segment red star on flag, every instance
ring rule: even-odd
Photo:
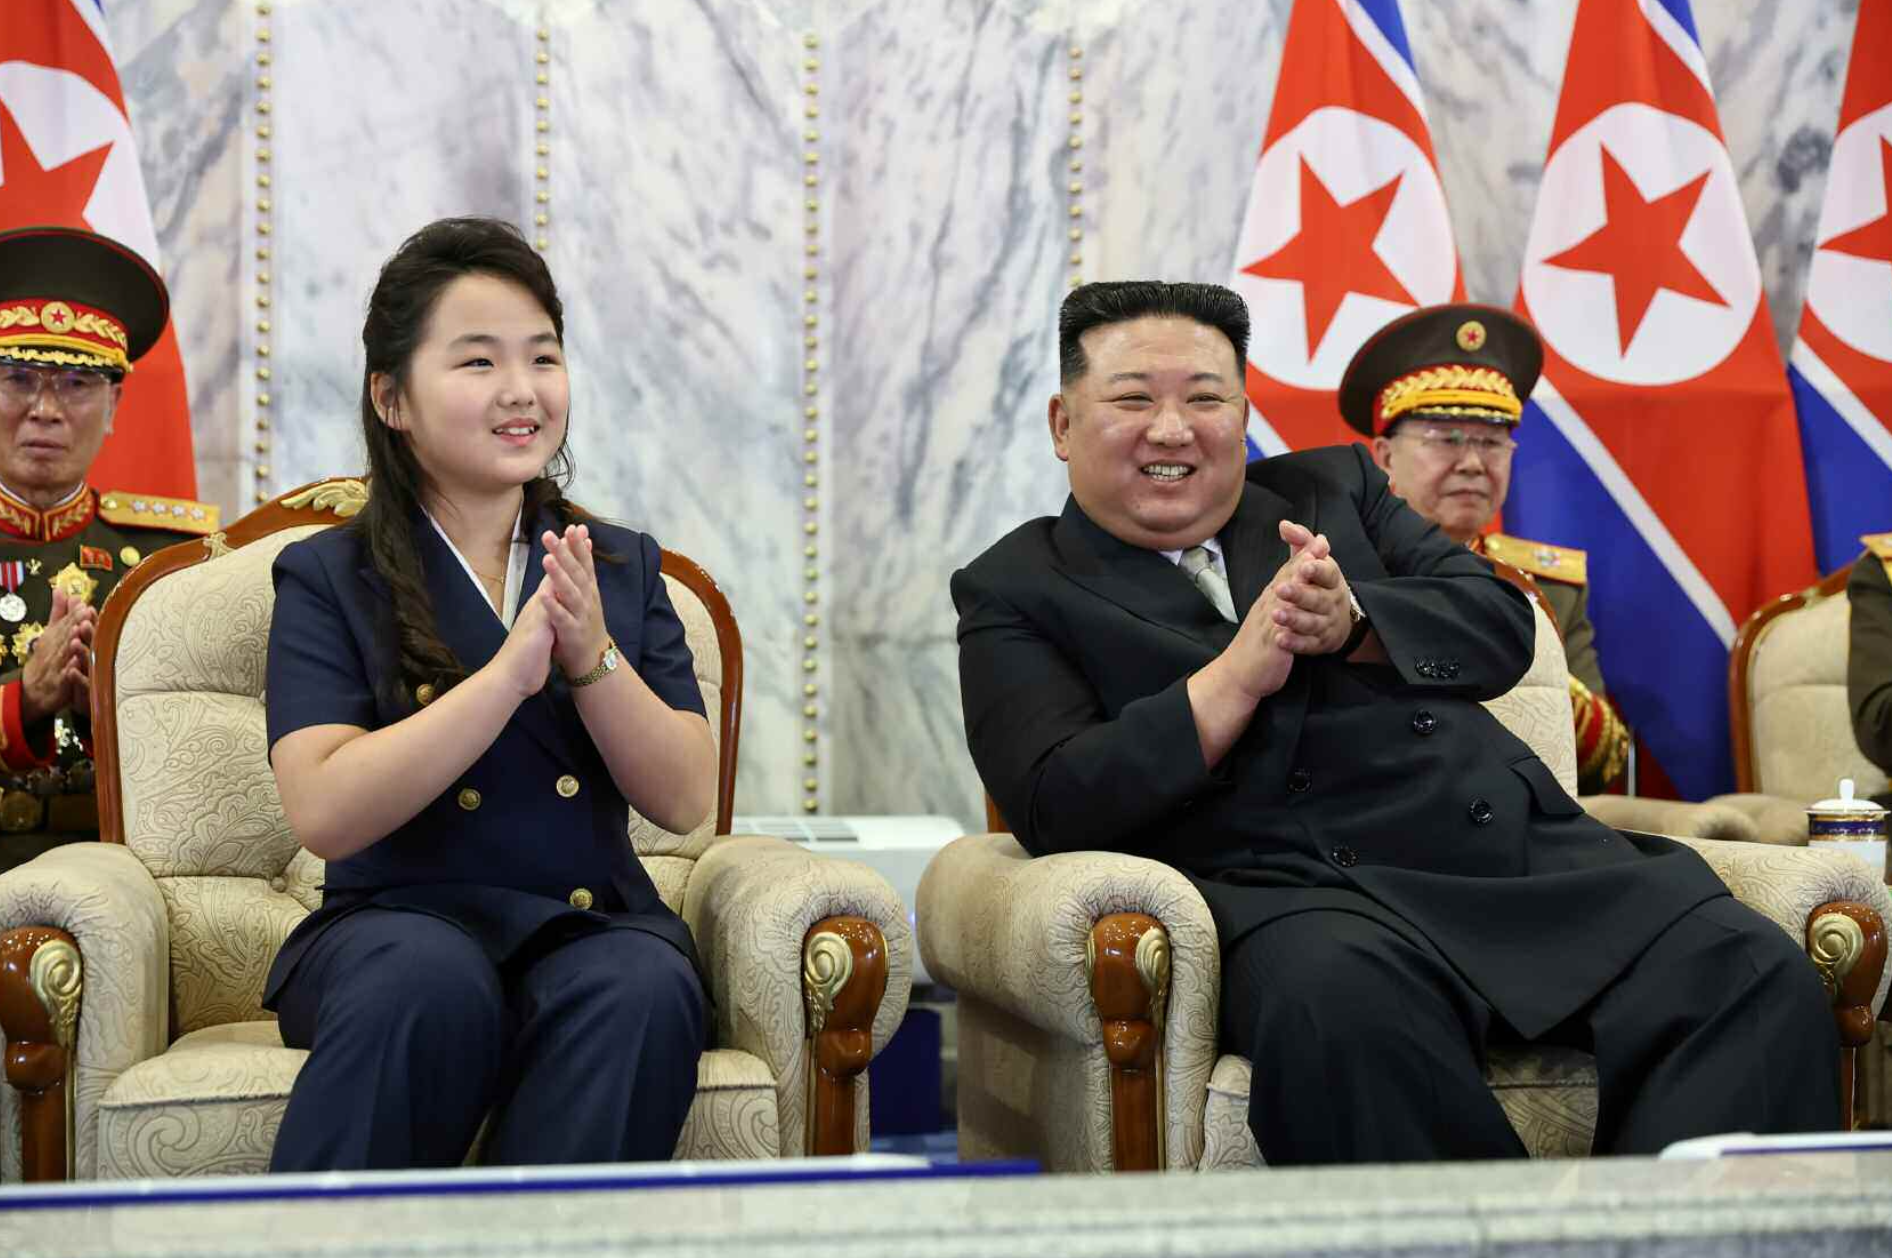
[[[1417,306],[1418,302],[1372,248],[1399,188],[1403,173],[1343,206],[1300,157],[1299,164],[1300,231],[1275,252],[1242,268],[1243,272],[1263,278],[1293,281],[1302,284],[1307,353],[1313,357],[1345,296],[1351,292]]]
[[[1663,196],[1647,200],[1608,148],[1599,145],[1607,219],[1604,225],[1569,249],[1543,260],[1545,265],[1608,274],[1613,282],[1621,350],[1626,354],[1659,288],[1718,305],[1728,304],[1680,249],[1680,238],[1689,223],[1709,177],[1708,170]]]
[[[50,169],[40,165],[11,113],[0,103],[0,231],[43,224],[83,224],[84,212],[112,146],[109,142]]]
[[[1881,137],[1882,178],[1884,183],[1886,211],[1877,218],[1822,242],[1818,247],[1867,260],[1892,261],[1892,143]]]

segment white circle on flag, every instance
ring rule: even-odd
[[[134,140],[128,121],[112,101],[78,73],[23,61],[0,62],[0,104],[11,115],[40,166],[49,170],[109,144],[111,148],[82,213],[92,230],[128,246],[156,267],[158,252]],[[6,198],[7,171],[0,169],[0,201]]]
[[[1580,369],[1607,380],[1636,385],[1666,385],[1700,376],[1726,359],[1750,328],[1762,291],[1760,274],[1726,146],[1709,130],[1692,121],[1637,102],[1609,107],[1570,135],[1547,161],[1526,249],[1521,284],[1532,321],[1551,348]],[[1619,330],[1614,277],[1606,272],[1545,265],[1544,261],[1578,245],[1607,225],[1602,151],[1605,145],[1645,201],[1654,201],[1708,173],[1679,241],[1680,251],[1722,299],[1723,305],[1657,288],[1624,352]]]
[[[1443,190],[1430,159],[1402,130],[1376,117],[1336,105],[1315,110],[1267,149],[1258,162],[1241,237],[1232,287],[1248,302],[1251,318],[1250,361],[1268,376],[1297,388],[1333,390],[1357,348],[1377,329],[1415,306],[1355,292],[1346,294],[1313,354],[1309,350],[1301,282],[1253,276],[1240,269],[1275,253],[1301,232],[1301,161],[1341,205],[1348,205],[1397,179],[1401,182],[1374,242],[1374,251],[1388,269],[1422,305],[1452,300],[1458,264]]]
[[[1871,259],[1816,246],[1810,272],[1806,301],[1820,320],[1841,342],[1861,353],[1883,361],[1892,361],[1892,261]],[[1834,141],[1816,242],[1826,242],[1892,214],[1887,195],[1884,154],[1886,142],[1892,142],[1892,103],[1856,119]]]

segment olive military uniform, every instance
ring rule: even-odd
[[[218,508],[191,501],[93,490],[87,485],[62,506],[41,512],[0,487],[0,643],[5,661],[0,668],[0,765],[4,765],[4,795],[0,795],[0,869],[11,867],[60,842],[93,836],[98,828],[93,804],[89,713],[67,712],[29,726],[22,722],[22,670],[33,643],[50,619],[54,591],[60,588],[98,608],[127,573],[160,548],[206,535],[218,526]]]
[[[1847,691],[1855,738],[1864,756],[1892,775],[1892,532],[1863,537],[1867,550],[1853,568],[1847,587],[1850,609]],[[1892,783],[1880,783],[1874,801],[1892,808]]]

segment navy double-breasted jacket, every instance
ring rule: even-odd
[[[1277,531],[1284,518],[1322,533],[1390,657],[1390,666],[1349,665],[1333,658],[1297,658],[1284,688],[1259,704],[1251,724],[1214,770],[1205,767],[1185,682],[1229,645],[1236,631],[1168,559],[1110,536],[1070,501],[1061,517],[1032,520],[953,576],[968,745],[983,779],[1024,847],[1035,853],[1085,849],[1123,850],[1165,861],[1191,876],[1214,915],[1223,948],[1277,917],[1322,908],[1360,913],[1432,942],[1521,1033],[1538,1035],[1590,1000],[1683,912],[1727,890],[1695,853],[1666,839],[1618,833],[1586,817],[1535,753],[1480,705],[1514,686],[1533,658],[1533,616],[1523,595],[1399,500],[1360,446],[1288,454],[1253,464],[1237,511],[1220,535],[1237,613],[1245,614],[1289,554]]]
[[[351,856],[327,862],[323,907],[296,928],[277,955],[264,995],[270,1006],[309,943],[347,914],[368,904],[434,914],[466,928],[498,965],[549,922],[571,915],[604,926],[637,929],[661,937],[697,961],[689,930],[662,902],[628,838],[628,806],[582,723],[565,680],[554,667],[543,691],[523,702],[495,741],[451,786],[400,828]],[[354,527],[338,527],[286,546],[273,567],[276,596],[266,669],[269,745],[296,729],[329,723],[377,729],[412,715],[415,701],[400,687],[390,594]],[[595,564],[606,625],[626,662],[671,708],[705,712],[684,633],[661,578],[659,547],[647,535],[595,521],[589,525],[597,552],[622,560]],[[470,673],[488,663],[508,633],[433,526],[417,515],[413,532],[440,635]],[[549,516],[527,523],[531,543],[520,599],[530,599],[543,576],[541,534],[554,525]]]

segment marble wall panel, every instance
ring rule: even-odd
[[[744,634],[746,678],[737,808],[745,812],[799,811],[801,764],[801,488],[802,146],[795,124],[803,31],[786,27],[759,6],[652,0],[631,8],[601,1],[563,6],[550,15],[551,83],[549,258],[564,287],[573,390],[573,444],[581,502],[639,527],[701,563],[721,583]]]
[[[245,460],[239,411],[239,355],[248,314],[239,299],[243,210],[241,112],[251,68],[242,53],[245,29],[243,11],[224,0],[146,0],[109,6],[108,27],[139,152],[187,378],[200,497],[228,506],[236,503]]]
[[[1026,517],[1057,511],[1064,495],[1061,468],[1048,454],[1043,405],[1055,381],[1055,310],[1065,282],[1067,169],[1065,83],[1068,35],[1054,13],[984,0],[950,0],[935,7],[882,3],[826,35],[826,150],[839,153],[829,224],[833,257],[830,419],[835,556],[827,606],[839,683],[826,700],[835,811],[938,810],[970,819],[978,796],[959,729],[956,679],[950,668],[901,667],[900,659],[937,659],[953,640],[948,574]]]
[[[360,335],[366,300],[382,261],[415,229],[440,216],[475,213],[517,218],[527,202],[533,93],[532,28],[499,6],[479,0],[418,0],[393,6],[370,0],[276,0],[268,20],[273,63],[269,141],[250,128],[247,142],[272,149],[272,258],[251,277],[272,302],[269,369],[276,447],[257,488],[273,491],[364,466],[359,431]]]

